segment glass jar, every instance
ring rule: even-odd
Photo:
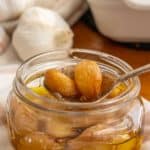
[[[72,49],[68,51],[54,51],[47,53],[41,54],[30,59],[23,63],[18,70],[14,81],[13,88],[8,98],[7,108],[8,120],[12,142],[17,150],[91,150],[139,150],[140,148],[142,137],[143,121],[144,111],[142,102],[139,95],[141,86],[138,77],[135,77],[125,82],[127,88],[120,94],[112,98],[107,98],[101,102],[95,101],[97,102],[83,103],[78,102],[58,101],[53,99],[53,97],[47,98],[32,91],[29,87],[41,86],[43,82],[43,75],[46,70],[52,68],[57,68],[73,66],[83,59],[85,58],[97,61],[104,73],[110,76],[117,77],[133,69],[125,62],[113,56],[100,52],[90,50],[78,49]]]

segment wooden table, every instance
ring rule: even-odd
[[[80,21],[72,27],[75,34],[75,42],[74,47],[79,48],[85,48],[94,49],[108,53],[121,58],[129,63],[131,66],[136,67],[143,65],[147,63],[150,63],[150,49],[148,50],[146,50],[142,49],[138,50],[134,48],[129,48],[124,45],[118,44],[120,43],[113,42],[102,35],[101,34],[94,31],[84,23],[81,21]],[[141,75],[140,79],[141,79],[142,86],[141,95],[150,100],[150,73],[146,73],[148,74]]]

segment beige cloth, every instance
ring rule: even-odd
[[[17,55],[11,44],[10,44],[4,52],[0,54],[0,67],[1,65],[14,64],[20,64],[21,62],[21,61]]]

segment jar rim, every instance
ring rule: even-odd
[[[96,51],[88,49],[74,49],[76,48],[69,50],[62,50],[52,51],[44,53],[39,54],[30,58],[23,63],[18,69],[16,75],[16,77],[14,82],[14,86],[15,92],[20,98],[25,103],[42,110],[47,111],[54,111],[62,113],[63,112],[68,112],[68,110],[61,110],[49,108],[46,108],[35,103],[30,100],[24,95],[20,92],[18,87],[21,87],[34,97],[48,101],[51,103],[55,103],[55,104],[60,106],[61,105],[70,107],[75,108],[75,112],[74,110],[73,113],[77,113],[80,107],[81,108],[89,108],[93,110],[94,109],[100,106],[105,106],[106,108],[104,109],[106,110],[108,106],[114,106],[116,103],[117,107],[119,103],[120,106],[124,104],[122,103],[129,102],[134,97],[138,96],[140,91],[141,85],[138,77],[131,78],[131,79],[134,84],[134,89],[130,91],[126,91],[126,93],[121,97],[115,97],[110,100],[112,101],[107,100],[107,99],[103,102],[97,103],[97,101],[93,102],[87,102],[83,103],[79,102],[74,102],[62,101],[64,102],[50,100],[50,99],[43,96],[41,96],[35,93],[29,88],[26,85],[23,81],[21,77],[24,69],[28,63],[32,63],[31,62],[43,57],[47,55],[56,54],[64,53],[64,55],[67,51],[67,55],[71,56],[70,55],[70,53],[77,52],[81,53],[85,53],[97,55],[103,57],[104,59],[108,59],[108,61],[111,61],[123,66],[126,68],[126,72],[133,70],[133,68],[126,62],[119,58],[109,54],[103,53],[105,52]],[[123,98],[126,101],[122,101]],[[104,110],[100,110],[103,111],[105,111]]]

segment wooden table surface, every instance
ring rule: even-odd
[[[150,49],[148,50],[132,48],[128,48],[127,46],[119,44],[120,43],[113,42],[102,35],[101,34],[94,31],[82,21],[80,21],[72,27],[75,34],[75,42],[74,47],[78,48],[82,48],[93,49],[105,52],[111,54],[120,58],[126,61],[133,67],[138,67],[145,64],[150,63]],[[150,73],[146,73],[148,74],[141,75],[140,79],[141,79],[142,86],[141,95],[150,100]]]

